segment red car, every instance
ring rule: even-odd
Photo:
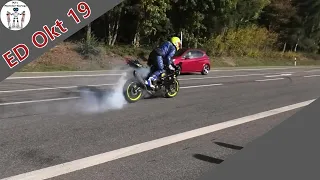
[[[202,75],[207,75],[209,72],[211,67],[210,60],[209,56],[203,51],[198,49],[194,49],[184,48],[180,50],[179,50],[173,58],[174,64],[180,68],[180,73],[188,73],[201,72]]]

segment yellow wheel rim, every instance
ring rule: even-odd
[[[178,84],[177,79],[175,82],[176,86],[175,91],[173,93],[171,92],[166,93],[169,94],[167,95],[171,97],[176,96],[179,90],[179,82]]]
[[[135,101],[139,99],[142,95],[142,92],[140,92],[138,96],[136,98],[132,98],[129,93],[129,89],[134,82],[132,82],[127,88],[126,93],[127,91],[127,96],[130,100]]]

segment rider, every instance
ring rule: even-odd
[[[176,37],[172,37],[170,41],[165,42],[160,46],[154,49],[150,54],[148,60],[148,66],[151,66],[151,68],[153,72],[145,83],[149,86],[149,87],[154,88],[153,82],[157,80],[159,77],[164,71],[164,64],[168,65],[170,69],[174,70],[174,65],[172,61],[172,58],[175,54],[181,47],[181,42],[180,38]]]

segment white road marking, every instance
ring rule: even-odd
[[[78,77],[95,77],[112,76],[120,76],[123,74],[115,74],[106,73],[102,74],[84,74],[66,75],[59,75],[51,76],[53,75],[45,76],[14,76],[6,78],[6,80],[24,79],[37,79],[54,78],[61,78]],[[221,76],[208,77],[198,78],[194,78],[180,79],[183,80],[188,80],[203,79],[218,78],[235,77],[240,77],[253,76],[266,75],[271,74],[275,74],[273,73],[266,73],[264,74],[255,74],[239,75]],[[294,72],[289,72],[292,73]],[[285,73],[284,71],[283,73]]]
[[[66,98],[57,98],[51,99],[35,100],[28,101],[12,102],[4,103],[0,103],[0,106],[14,105],[25,104],[35,103],[44,102],[56,101],[67,100],[75,99],[79,99],[81,97],[70,97]]]
[[[63,89],[68,89],[77,88],[81,85],[77,86],[70,86],[60,87],[56,87],[40,88],[28,89],[24,89],[12,90],[0,91],[0,95],[2,93],[10,93],[21,92],[36,91],[50,90]],[[93,86],[97,87],[104,86],[111,86],[116,84],[98,84],[96,85],[82,85],[85,86]]]
[[[259,76],[268,75],[266,74],[246,74],[244,75],[237,75],[221,76],[215,76],[209,77],[193,78],[187,78],[179,79],[179,81],[185,81],[194,80],[209,79],[213,79],[226,78],[241,77],[255,76]],[[274,74],[272,73],[267,73],[270,74]]]
[[[112,161],[134,155],[179,142],[197,137],[242,124],[258,120],[285,112],[304,107],[316,100],[314,99],[312,100],[306,101],[263,112],[243,117],[204,127],[181,133],[146,142],[130,146],[96,155],[72,161],[41,169],[10,177],[1,180],[42,180],[51,178],[66,174]]]
[[[251,74],[237,75],[221,76],[204,77],[198,78],[187,78],[179,79],[179,81],[197,80],[208,79],[212,79],[227,78],[242,77],[257,76],[263,76],[272,74],[276,74],[274,73],[265,73],[263,74]],[[288,73],[283,75],[288,75],[290,73],[291,73],[290,76],[291,75],[295,72],[282,72],[284,73]]]
[[[0,95],[2,93],[11,93],[20,92],[37,91],[51,90],[62,89],[68,89],[77,88],[80,86],[67,86],[63,87],[54,87],[42,88],[26,89],[10,90],[0,91]],[[206,87],[222,85],[224,84],[207,84],[205,85],[200,85],[192,86],[180,87],[180,89],[186,89],[200,87]],[[117,84],[98,84],[96,85],[82,85],[85,86],[93,86],[97,87],[106,86],[112,86]]]
[[[94,70],[92,71],[59,71],[41,72],[17,72],[14,74],[39,74],[44,73],[42,74],[53,73],[75,73],[73,74],[80,73],[87,73],[104,72],[111,72],[109,71],[117,72],[121,72],[124,70]],[[296,69],[301,67],[278,67],[271,68],[271,67],[269,68],[240,68],[222,69],[218,69],[220,68],[209,70],[212,71],[247,71],[254,70],[258,71],[265,70],[273,70],[292,69]]]
[[[247,68],[237,69],[238,68],[230,69],[220,69],[222,70],[217,69],[209,70],[212,71],[256,71],[271,70],[277,70],[292,69],[297,69],[302,67],[289,67],[279,68],[281,67],[277,68],[276,67],[274,68],[251,68],[245,69]]]
[[[275,77],[287,76],[291,76],[293,74],[288,74],[290,73],[286,74],[282,74],[274,75],[264,76],[268,78]]]
[[[314,70],[304,71],[305,72],[316,72],[320,71],[320,69],[312,69]]]
[[[20,104],[24,104],[37,103],[42,102],[59,101],[64,100],[77,99],[81,97],[68,97],[66,98],[60,98],[48,99],[36,100],[26,101],[14,102],[0,103],[0,106],[15,105]],[[206,87],[219,86],[224,84],[204,84],[206,85],[202,85],[188,86],[180,87],[180,89],[184,89],[197,88]]]
[[[285,78],[276,78],[272,79],[268,79],[256,80],[254,81],[260,82],[271,81],[282,80]]]
[[[24,89],[12,90],[8,90],[0,91],[0,95],[2,93],[11,93],[20,92],[37,91],[51,90],[62,89],[70,89],[78,87],[79,86],[67,86],[63,87],[63,86],[61,87],[54,87],[42,88]],[[211,79],[228,78],[239,77],[256,76],[261,76],[270,74],[274,74],[272,73],[267,73],[265,74],[251,74],[239,75],[221,76],[208,77],[194,78],[187,78],[179,79],[179,81],[187,81],[194,80]],[[88,86],[111,86],[116,84],[98,84],[96,85],[85,85]],[[30,77],[23,77],[21,78],[26,78],[28,79]],[[293,72],[286,72],[289,73],[295,73]],[[103,75],[98,75],[101,76]],[[81,74],[80,76],[82,76]],[[39,77],[41,77],[40,75]],[[52,77],[51,75],[50,77]],[[18,78],[20,78],[19,76]],[[31,78],[33,78],[32,76]]]
[[[52,76],[36,76],[20,77],[10,77],[6,78],[6,80],[23,79],[35,79],[52,78],[60,78],[77,77],[93,77],[110,76],[120,76],[123,74],[111,74],[108,73],[104,74],[91,74],[75,75],[68,75]]]
[[[73,74],[78,73],[90,73],[99,72],[103,72],[118,71],[122,71],[120,70],[97,70],[93,71],[56,71],[40,72],[17,72],[14,74],[39,74],[43,73],[44,74],[59,73],[75,73]]]
[[[205,85],[200,85],[190,86],[180,87],[180,89],[187,89],[194,88],[207,87],[216,86],[220,86],[224,84],[207,84]]]
[[[310,75],[308,76],[303,76],[307,78],[314,77],[319,77],[320,75]]]
[[[7,80],[22,79],[32,79],[51,78],[59,78],[78,77],[88,77],[115,76],[119,76],[122,74],[112,74],[108,73],[100,74],[79,74],[84,72],[88,73],[89,72],[101,72],[105,71],[105,72],[109,71],[118,72],[124,72],[120,70],[100,70],[98,71],[76,71],[73,73],[80,73],[78,74],[69,75],[43,76],[30,76],[26,77],[20,76],[13,76],[6,78]],[[254,71],[273,70],[278,70],[291,69],[295,69],[295,67],[289,67],[287,68],[269,68],[249,69],[228,69],[222,70],[224,69],[218,70],[219,69],[214,70],[210,70],[213,71],[217,72],[222,71]],[[42,74],[49,73],[59,73],[59,71],[57,72],[20,72],[16,74],[26,74],[30,73],[37,74],[44,73]],[[237,76],[232,76],[235,77],[247,76],[249,75],[235,75]],[[74,72],[72,71],[63,71],[60,73],[69,72]],[[256,74],[259,75],[266,75],[264,74]],[[229,77],[231,76],[226,76],[224,77]],[[220,77],[223,78],[224,76],[222,76]],[[268,73],[266,74],[270,74],[272,73]]]

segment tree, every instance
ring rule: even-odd
[[[297,23],[298,23],[298,19],[294,19],[297,14],[297,8],[292,4],[291,0],[271,0],[271,3],[263,9],[263,13],[261,15],[258,22],[268,28],[269,31],[273,31],[278,33],[279,35],[279,41],[281,46],[283,46],[282,48],[283,52],[285,51],[287,47],[288,41],[292,42],[292,40],[289,40],[291,31],[291,35],[293,31],[300,31],[297,29],[293,29],[291,28],[295,27],[292,22]]]
[[[166,39],[171,36],[179,36],[180,32],[183,32],[183,43],[185,47],[204,48],[204,44],[210,39],[216,39],[216,37],[225,37],[224,33],[245,29],[254,25],[265,27],[270,31],[278,34],[278,39],[277,44],[279,49],[297,51],[305,51],[312,52],[319,50],[320,40],[320,0],[255,0],[253,1],[243,0],[145,0],[126,0],[93,22],[80,32],[72,37],[82,38],[92,33],[101,41],[105,41],[109,46],[114,46],[116,42],[120,43],[131,44],[135,47],[143,45],[153,46]],[[87,41],[92,37],[87,36]]]
[[[90,42],[91,41],[92,33],[91,24],[90,22],[87,26],[86,38],[86,42]]]
[[[136,25],[134,37],[132,43],[135,47],[139,47],[140,45],[141,37],[145,37],[150,38],[151,36],[155,36],[158,32],[159,28],[163,25],[167,24],[170,21],[167,17],[167,11],[170,10],[171,6],[170,0],[140,0],[137,2],[132,2],[130,7],[128,7],[128,11],[130,12],[137,17],[136,20]]]
[[[296,14],[290,23],[291,27],[292,27],[290,32],[289,34],[289,38],[291,42],[295,41],[294,50],[296,52],[299,46],[301,50],[309,52],[314,52],[318,50],[319,40],[319,34],[316,27],[317,23],[314,21],[317,16],[315,15],[319,14],[315,12],[315,10],[318,6],[317,5],[317,0],[295,0],[291,3],[297,8],[297,12]]]
[[[107,44],[111,46],[115,46],[114,45],[118,36],[118,33],[120,24],[120,20],[122,13],[124,5],[123,1],[122,3],[121,3],[113,8],[112,10],[108,11],[105,15],[108,20],[108,33]]]
[[[305,27],[307,30],[307,31],[309,34],[308,38],[309,40],[308,42],[309,46],[318,46],[313,48],[318,48],[318,47],[320,43],[320,0],[306,0],[304,6],[305,9],[308,9],[308,12],[306,20]]]
[[[192,45],[190,46],[197,47],[204,42],[208,34],[208,30],[206,22],[210,16],[214,16],[214,0],[179,0],[173,4],[173,10],[170,14],[170,18],[175,26],[174,28],[176,32],[182,31],[184,34],[184,42],[187,46]]]

